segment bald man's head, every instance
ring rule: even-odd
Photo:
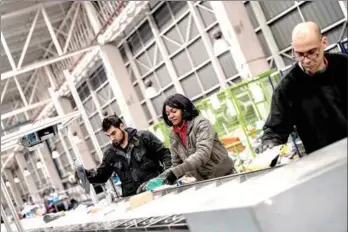
[[[300,63],[304,69],[313,73],[319,70],[323,67],[324,61],[324,51],[328,44],[327,38],[322,36],[319,26],[313,22],[303,22],[295,26],[292,33],[292,45],[295,57]]]
[[[322,35],[319,27],[316,23],[312,22],[305,22],[297,24],[293,30],[292,35],[292,41],[295,42],[300,39],[308,38],[309,37],[313,38],[313,37],[320,41],[322,39]]]

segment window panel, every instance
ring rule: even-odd
[[[93,90],[95,90],[99,87],[106,81],[107,81],[107,77],[103,66],[101,66],[88,78],[90,78],[90,82]]]
[[[344,18],[344,16],[339,4],[337,1],[323,1],[321,2],[317,1],[319,2],[307,2],[303,5],[300,8],[305,20],[309,21],[313,21],[317,23],[321,29],[323,29],[328,26]]]
[[[337,42],[341,39],[339,38],[341,34],[343,29],[345,29],[342,27],[344,26],[340,25],[336,27],[322,34],[328,38],[329,45],[330,44],[332,44]],[[344,33],[343,35],[344,37],[342,38],[347,37],[347,33]],[[348,29],[346,28],[345,28],[346,31]]]
[[[142,106],[144,112],[147,119],[147,120],[151,120],[152,118],[150,112],[146,103],[144,103],[140,106]]]
[[[96,107],[94,103],[92,98],[91,98],[88,100],[83,104],[86,111],[88,115],[89,115],[96,111]]]
[[[298,23],[302,22],[299,12],[295,10],[281,18],[275,22],[270,25],[270,28],[274,36],[279,49],[282,50],[290,46],[291,42],[291,34],[293,29]]]
[[[101,106],[102,105],[103,105],[110,101],[113,97],[114,99],[113,93],[109,84],[106,85],[96,93],[98,100]]]
[[[131,79],[131,81],[132,83],[136,81],[136,78],[134,73],[133,70],[129,64],[128,66],[126,66],[127,71],[129,76]]]
[[[252,8],[250,1],[246,3],[245,2],[245,7],[250,20],[252,25],[254,29],[258,27],[259,25],[259,23]]]
[[[205,28],[212,24],[212,23],[216,22],[216,17],[214,13],[207,10],[199,6],[200,5],[202,5],[208,8],[210,8],[210,2],[208,1],[204,1],[197,5],[197,8],[198,12],[202,19],[203,23],[205,27]]]
[[[103,108],[102,111],[103,113],[106,112],[109,114],[107,115],[112,115],[116,113],[116,115],[120,115],[121,114],[118,104],[117,104],[116,100],[114,101],[110,104]]]
[[[150,74],[142,79],[144,80],[148,79],[151,80],[153,88],[154,87],[158,92],[160,88],[156,79],[153,73]]]
[[[85,141],[89,150],[90,151],[94,150],[94,147],[92,142],[90,138],[89,138],[86,140]]]
[[[205,47],[201,38],[199,38],[194,42],[187,48],[191,56],[191,57],[195,67],[199,65],[208,59],[209,59],[209,57]]]
[[[224,73],[226,77],[227,78],[231,77],[237,74],[238,72],[238,71],[235,64],[232,56],[230,52],[228,51],[219,56],[218,59],[222,67]]]
[[[153,67],[160,63],[162,61],[162,57],[160,52],[156,43],[155,42],[152,46],[147,49],[147,54],[150,61],[151,68],[152,67]]]
[[[98,114],[96,114],[90,118],[90,122],[92,126],[93,130],[97,130],[97,129],[101,128],[101,120]]]
[[[183,39],[183,42],[186,41],[186,36],[187,32],[190,28],[189,27],[189,20],[191,16],[190,14],[186,16],[182,19],[182,20],[178,22],[178,28]],[[193,20],[190,22],[194,24]]]
[[[181,81],[182,86],[184,90],[186,97],[191,98],[192,98],[202,93],[202,91],[198,82],[196,75],[194,73],[190,75],[182,80]]]
[[[149,24],[148,21],[146,21],[138,28],[140,38],[141,38],[144,45],[145,46],[149,43],[153,41],[154,36],[151,29]]]
[[[278,15],[289,8],[295,4],[295,2],[293,1],[268,1],[266,2],[260,1],[260,4],[266,18],[268,20]]]
[[[104,133],[103,131],[98,131],[100,132],[96,133],[96,135],[99,145],[102,146],[106,143],[108,142],[108,138]]]
[[[151,101],[154,107],[155,111],[157,115],[161,115],[162,113],[163,104],[165,99],[164,98],[162,94],[159,94],[161,95],[154,97],[156,98],[151,99]]]
[[[208,64],[198,70],[197,73],[200,80],[205,91],[219,84],[219,82],[217,78],[217,76],[211,63]]]
[[[291,59],[287,56],[282,56],[284,62],[286,66],[291,65],[295,63],[295,60],[293,59]],[[284,54],[290,55],[292,58],[292,50],[289,51]]]
[[[175,94],[176,92],[175,88],[176,87],[172,86],[170,87],[165,90],[164,89],[164,93],[165,97],[168,97]]]
[[[121,55],[123,62],[126,63],[128,62],[128,58],[124,49],[123,45],[119,47],[119,51]]]
[[[186,73],[193,69],[192,68],[192,67],[189,60],[188,55],[185,49],[178,54],[172,58],[172,60],[174,67],[175,68],[178,75],[179,76],[181,76]]]
[[[185,12],[188,10],[188,6],[186,1],[168,1],[169,5],[174,17],[175,18],[177,19],[179,17]]]
[[[173,19],[172,18],[170,13],[166,2],[160,6],[154,13],[153,16],[156,23],[160,31],[162,31],[166,28],[171,24]]]
[[[166,86],[171,83],[171,78],[169,74],[166,66],[164,65],[163,65],[159,67],[155,72],[157,76],[157,80],[158,79],[160,84],[162,88]]]
[[[149,71],[151,67],[151,64],[150,66],[149,61],[145,52],[141,54],[136,58],[135,59],[136,62],[135,62],[138,68],[141,75],[143,75]]]
[[[134,84],[135,91],[137,96],[140,101],[141,101],[145,98],[144,97],[140,88],[138,84],[136,84],[135,86]]]
[[[268,45],[264,36],[262,32],[263,31],[259,31],[258,33],[257,31],[257,36],[260,43],[263,51],[266,57],[267,57],[271,56],[271,52],[270,51]]]
[[[178,30],[176,26],[175,26],[169,30],[169,31],[164,34],[163,38],[163,42],[164,42],[169,54],[171,54],[178,50],[181,47],[182,41],[180,38]]]
[[[112,111],[113,113],[114,111],[117,115],[121,115],[121,111],[118,105],[117,101],[113,101],[110,105],[111,105]]]
[[[81,132],[83,136],[84,137],[88,135],[89,135],[87,130],[85,124],[81,124],[80,126],[81,130]]]
[[[134,55],[141,50],[142,46],[140,40],[140,39],[137,33],[135,32],[136,33],[132,33],[134,34],[130,36],[127,42],[128,42],[130,50],[132,53]]]

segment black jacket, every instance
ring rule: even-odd
[[[331,54],[327,53],[325,56],[328,62],[327,68],[324,72],[310,76],[303,71],[297,63],[281,81],[275,90],[273,94],[270,114],[264,126],[264,132],[262,140],[272,140],[277,144],[281,144],[286,143],[290,132],[292,132],[294,124],[308,154],[310,153],[346,137],[347,137],[347,70],[348,55],[340,54]]]
[[[122,194],[124,197],[136,194],[137,188],[143,183],[151,179],[156,177],[164,171],[164,169],[171,167],[171,153],[155,135],[148,131],[138,131],[132,128],[127,128],[126,131],[128,134],[128,146],[124,149],[111,145],[104,154],[102,163],[96,171],[87,171],[87,178],[92,183],[105,183],[110,177],[114,171],[119,177],[122,184]]]

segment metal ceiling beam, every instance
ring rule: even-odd
[[[59,55],[54,51],[50,50],[45,47],[40,45],[39,43],[37,46],[36,44],[37,47],[45,51],[46,54],[46,52],[54,56],[55,56]]]
[[[18,114],[23,113],[29,110],[31,110],[38,107],[48,104],[51,100],[49,99],[33,104],[29,105],[25,107],[23,107],[1,115],[1,120],[3,120],[9,118]]]
[[[20,94],[20,96],[23,102],[25,107],[29,106],[28,105],[28,103],[25,96],[24,95],[22,88],[16,76],[14,76],[14,80]],[[26,112],[24,112],[25,116],[28,118],[29,118],[29,114]]]
[[[80,50],[65,54],[64,55],[55,57],[37,62],[26,66],[21,68],[20,70],[10,71],[6,72],[1,74],[1,80],[5,80],[14,76],[34,70],[45,66],[51,64],[55,63],[70,57],[75,56],[81,53],[87,52],[95,49],[99,47],[99,45],[95,45]]]
[[[44,7],[42,7],[41,10],[44,20],[45,21],[50,34],[53,42],[59,55],[62,55],[63,53],[62,49],[58,40],[55,33],[51,23]]]
[[[35,43],[31,43],[28,49],[31,49],[29,48],[34,47],[40,45],[44,43],[46,43],[52,40],[50,39],[52,38],[46,38],[48,39],[39,40],[35,40]],[[14,54],[19,52],[20,51],[21,51],[20,47],[19,49],[13,49],[12,52]],[[3,55],[2,53],[1,55]],[[16,57],[15,55],[14,57]]]
[[[70,27],[67,38],[65,42],[64,48],[63,51],[64,55],[66,53],[72,36],[74,27],[75,27],[76,22],[80,7],[80,3],[78,3],[78,5],[76,7],[75,13],[73,17],[72,23],[71,23]]]
[[[10,19],[16,17],[22,16],[36,10],[41,8],[42,6],[47,7],[51,7],[62,3],[59,1],[49,1],[51,2],[41,3],[37,4],[30,7],[25,8],[20,10],[8,13],[1,15],[1,21]]]
[[[33,22],[30,29],[25,42],[20,58],[17,65],[17,69],[20,69],[22,64],[27,50],[32,36],[33,32],[35,28],[36,24],[39,14],[40,11],[38,9],[33,20]]]
[[[17,70],[16,69],[16,66],[10,51],[5,39],[4,35],[3,34],[1,30],[1,42],[2,44],[6,54],[9,62],[11,66],[13,71]]]
[[[29,104],[32,104],[32,102],[34,98],[36,91],[36,89],[38,85],[38,83],[40,79],[40,77],[37,77],[35,80],[33,88],[31,91],[32,91],[31,94],[30,98],[29,99]]]
[[[67,13],[65,18],[63,19],[61,24],[60,25],[58,30],[61,30],[64,26],[66,24],[67,20],[70,16],[72,12],[72,10],[77,3],[75,1],[71,6]],[[53,53],[50,50],[50,48],[52,44],[52,40],[50,39],[44,41],[46,42],[51,41],[45,50],[45,52],[42,57],[45,57],[49,52]],[[31,84],[31,83],[34,79],[35,75],[36,75],[39,68],[37,68],[32,74],[29,79],[29,83]],[[40,7],[48,7],[52,5],[53,4],[45,4],[47,5],[38,4],[36,9],[40,10]],[[30,85],[29,86],[28,84],[24,90],[24,93],[26,93]],[[17,102],[16,104],[16,108],[18,106],[19,102]],[[46,26],[46,21],[44,25],[43,23],[42,25]],[[35,27],[38,28],[39,24]],[[60,21],[61,21],[60,17],[59,20]],[[42,44],[43,42],[39,43]],[[36,43],[35,46],[37,45]],[[56,21],[58,21],[57,19]],[[2,94],[4,94],[3,92]],[[41,25],[40,26],[41,28]]]
[[[4,97],[7,90],[10,79],[8,79],[5,84],[4,88],[1,94],[1,104],[3,101]]]
[[[11,39],[11,37],[17,36],[23,34],[23,33],[28,31],[28,25],[24,25],[24,26],[19,27],[11,33],[5,33],[7,39]],[[61,16],[56,16],[53,18],[51,18],[51,23],[54,24],[61,22],[63,20]],[[43,23],[39,21],[36,26],[36,30],[46,27],[46,23],[44,21]]]

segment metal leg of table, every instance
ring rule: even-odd
[[[1,179],[1,189],[3,193],[3,197],[4,196],[13,217],[14,222],[17,228],[17,232],[24,232],[24,230],[22,226],[20,221],[19,220],[17,212],[13,204],[10,196],[8,192],[7,187],[4,182],[2,177]]]
[[[7,232],[13,232],[12,230],[6,214],[2,204],[1,205],[1,216],[5,225],[5,227]]]

